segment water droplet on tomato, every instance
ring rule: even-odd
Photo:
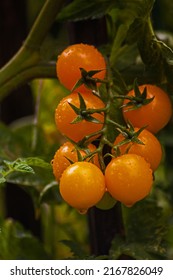
[[[125,206],[129,208],[133,206],[135,204],[124,204]]]
[[[79,213],[84,215],[85,214],[87,213],[88,209],[78,209],[78,211]]]

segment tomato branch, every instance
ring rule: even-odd
[[[19,73],[18,73],[5,83],[1,86],[0,93],[0,100],[1,100],[6,96],[13,90],[19,87],[32,80],[32,79],[41,78],[54,78],[56,77],[55,70],[55,63],[53,62],[49,62],[47,63],[41,63],[23,70]]]
[[[44,71],[45,67],[40,67],[41,62],[40,49],[42,43],[55,19],[57,14],[60,10],[61,6],[64,1],[62,0],[47,0],[44,5],[33,26],[26,39],[23,44],[19,50],[12,58],[0,71],[0,93],[1,99],[12,91],[13,88],[16,88],[29,80],[38,76],[44,77],[44,75],[48,75],[48,71]],[[35,73],[31,74],[32,70],[35,70]],[[40,71],[43,70],[43,73]]]

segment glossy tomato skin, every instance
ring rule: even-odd
[[[101,53],[93,46],[92,45],[84,44],[80,43],[82,44],[76,44],[68,46],[59,56],[57,62],[56,67],[57,75],[60,81],[67,89],[72,90],[72,89],[76,83],[81,77],[81,75],[80,68],[84,68],[86,71],[95,70],[104,70],[92,76],[95,78],[104,79],[106,72],[106,65],[105,60]],[[83,85],[77,89],[77,90],[82,93],[89,92],[89,89]]]
[[[63,173],[60,180],[60,192],[62,197],[68,204],[77,209],[81,212],[85,212],[89,208],[95,205],[103,196],[105,192],[105,181],[104,176],[100,169],[95,165],[91,163],[87,162],[76,162],[68,167]]]
[[[126,153],[131,154],[137,154],[143,157],[150,165],[152,170],[155,171],[158,167],[162,159],[162,147],[158,139],[149,131],[145,129],[139,134],[138,139],[143,142],[143,144],[139,144],[135,142],[131,142],[127,144],[125,144],[119,147],[121,155]],[[125,137],[121,134],[119,134],[115,140],[113,145],[116,145],[125,139]],[[137,132],[140,129],[138,128],[133,129]]]
[[[117,200],[121,202],[128,207],[130,207],[138,201],[143,199],[150,193],[153,181],[152,171],[149,164],[145,161],[143,157],[135,154],[126,154],[113,159],[107,166],[105,172],[105,180],[107,189],[113,197]]]
[[[71,142],[67,141],[57,150],[52,161],[52,163],[53,173],[57,181],[59,181],[62,174],[67,167],[71,165],[70,161],[75,162],[79,161],[78,160],[78,157],[76,148],[75,147]],[[93,158],[92,156],[91,162],[100,167],[99,162],[98,156],[96,153]],[[91,152],[93,152],[96,148],[96,146],[92,144],[89,144],[86,148]],[[84,150],[80,150],[79,152],[81,155],[82,156],[86,156],[86,152]],[[88,157],[86,161],[90,161]]]
[[[79,108],[80,107],[79,102],[79,98],[78,93],[73,92],[75,93],[72,93],[68,96],[62,99],[58,105],[55,111],[55,120],[58,130],[64,135],[68,137],[74,141],[78,141],[80,140],[85,136],[92,133],[99,131],[103,127],[104,119],[104,114],[95,113],[91,116],[99,120],[102,123],[94,123],[84,120],[80,122],[73,124],[72,125],[72,121],[77,117],[77,115],[74,111],[69,104],[70,103],[74,105]],[[85,101],[87,109],[97,109],[104,108],[105,106],[103,102],[97,97],[92,94],[93,93],[87,94],[89,93],[82,94],[82,95]],[[95,137],[91,139],[93,139],[98,137],[98,135]]]
[[[151,98],[154,97],[154,98],[150,103],[146,105],[142,105],[140,108],[132,110],[127,110],[131,107],[123,107],[123,114],[125,121],[129,121],[136,127],[142,127],[147,126],[147,130],[155,134],[156,133],[162,129],[169,121],[172,115],[172,106],[171,101],[167,93],[160,88],[154,85],[146,84],[147,85],[143,85],[139,86],[139,89],[142,93],[145,87],[147,88],[147,98]],[[128,94],[127,96],[134,96],[134,90],[131,90]],[[129,100],[125,99],[123,103],[123,105],[127,104]]]

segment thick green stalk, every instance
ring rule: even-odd
[[[50,255],[52,259],[55,259],[56,257],[56,249],[55,242],[57,237],[55,235],[56,222],[55,219],[55,206],[53,205],[49,205],[43,204],[41,208],[42,230],[43,234],[42,238],[43,238],[44,249],[45,247],[46,252]],[[52,184],[54,184],[53,182]]]
[[[60,9],[63,3],[63,0],[47,0],[44,5],[33,26],[22,46],[19,50],[14,56],[0,71],[0,97],[1,99],[6,95],[14,88],[19,86],[25,82],[32,76],[34,77],[31,73],[33,69],[37,68],[38,72],[36,70],[36,78],[41,68],[36,66],[40,65],[41,60],[40,53],[40,49],[41,45],[56,17],[56,16]]]
[[[36,64],[35,66],[27,68],[22,71],[18,73],[5,83],[1,86],[0,91],[0,100],[1,100],[9,93],[13,90],[24,84],[33,79],[40,78],[55,78],[56,76],[55,67],[55,63],[49,63],[45,64],[39,63],[41,64]]]
[[[35,50],[39,49],[39,48],[48,32],[54,21],[56,17],[58,12],[59,12],[64,1],[62,0],[47,0],[44,5],[33,26],[24,43],[24,47],[31,48]]]

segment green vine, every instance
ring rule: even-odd
[[[55,77],[55,65],[49,62],[42,61],[40,53],[40,48],[47,34],[63,4],[64,0],[47,0],[44,5],[25,41],[19,50],[15,55],[0,71],[0,101],[15,88],[34,78],[38,77]]]

